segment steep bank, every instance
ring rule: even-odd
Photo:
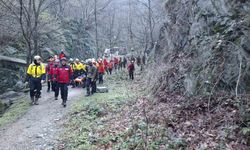
[[[248,91],[250,78],[249,79],[250,38],[250,2],[245,0],[236,1],[228,0],[167,0],[165,4],[167,18],[168,18],[164,25],[162,26],[157,47],[155,51],[155,58],[158,63],[162,64],[160,72],[171,74],[172,72],[173,75],[165,80],[160,87],[175,91],[186,92],[190,95],[212,93],[218,90],[225,90],[235,94],[235,88],[238,87],[238,93],[244,93]]]
[[[214,149],[249,149],[249,106],[248,97],[250,82],[249,78],[250,38],[250,2],[245,0],[236,1],[226,0],[167,0],[165,4],[167,20],[161,29],[159,39],[154,54],[155,63],[148,70],[152,70],[147,74],[146,87],[148,87],[157,99],[154,104],[150,105],[149,110],[156,112],[161,111],[166,112],[167,116],[155,113],[151,118],[156,118],[156,121],[164,120],[160,124],[169,127],[172,134],[186,141],[189,149],[201,148]]]

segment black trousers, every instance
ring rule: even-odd
[[[47,85],[48,89],[47,89],[49,92],[52,86],[52,82],[51,81],[47,81]],[[53,89],[52,88],[52,90],[53,90]]]
[[[60,90],[61,96],[61,100],[62,98],[63,102],[66,102],[68,97],[68,84],[64,83],[58,83],[58,86]]]
[[[112,70],[114,69],[109,68],[109,74],[112,75]]]
[[[86,81],[86,83],[87,95],[94,94],[96,91],[96,82],[94,82],[91,78],[87,78]]]
[[[92,94],[97,92],[97,83],[95,79],[93,82],[92,80],[93,84],[92,82],[93,85],[92,90]]]
[[[129,78],[133,80],[134,80],[134,72],[133,71],[129,71]]]
[[[99,84],[103,84],[103,77],[104,73],[99,73]]]
[[[39,98],[41,94],[42,87],[41,80],[40,78],[32,78],[29,80],[30,86],[30,97],[34,97]]]
[[[59,93],[59,87],[58,82],[54,81],[52,83],[52,89],[55,93],[55,97],[58,97]]]

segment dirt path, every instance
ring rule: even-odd
[[[67,108],[63,108],[61,104],[61,100],[55,101],[52,92],[48,93],[43,91],[42,95],[42,99],[39,99],[40,105],[36,106],[32,106],[25,115],[15,122],[1,129],[0,130],[0,150],[48,150],[53,149],[53,143],[56,142],[60,128],[59,122],[62,120],[69,110],[71,104],[75,101],[79,100],[80,96],[84,96],[83,95],[85,91],[81,88],[77,89],[69,89],[69,99]]]

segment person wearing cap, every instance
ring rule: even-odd
[[[95,93],[96,89],[95,88],[96,79],[97,75],[97,68],[93,65],[92,61],[88,61],[87,74],[86,82],[87,92],[86,96],[90,96],[90,95]]]
[[[134,72],[135,70],[134,61],[131,61],[131,62],[128,66],[129,78],[132,80],[134,80]]]
[[[48,63],[46,67],[47,82],[47,88],[48,86],[47,92],[50,92],[51,86],[52,83],[50,79],[51,79],[51,76],[50,71],[52,67],[53,69],[54,61],[54,57],[52,56],[50,56],[48,60]]]
[[[64,56],[61,60],[61,64],[57,70],[57,78],[58,86],[60,90],[62,102],[63,107],[66,107],[66,103],[68,99],[68,86],[70,82],[70,80],[72,80],[73,75],[73,71],[71,67],[68,65],[67,64],[67,60]]]
[[[39,105],[38,100],[40,98],[41,94],[42,86],[42,82],[43,84],[46,78],[46,72],[45,67],[42,63],[41,61],[41,57],[39,56],[35,56],[34,59],[33,63],[30,64],[27,70],[27,79],[26,79],[29,83],[30,88],[30,92],[31,104],[34,105]]]
[[[52,89],[54,92],[55,96],[55,100],[58,100],[59,90],[57,79],[58,74],[57,76],[59,66],[60,64],[60,60],[58,59],[56,60],[55,61],[53,67],[50,69],[51,79],[50,79],[52,83]]]

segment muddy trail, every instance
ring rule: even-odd
[[[73,89],[69,89],[69,96],[67,104],[67,108],[63,108],[61,104],[61,100],[55,101],[53,92],[47,93],[44,88],[42,93],[42,97],[39,101],[39,105],[30,107],[28,111],[19,119],[13,123],[7,125],[1,128],[0,129],[0,150],[48,150],[53,149],[53,145],[57,140],[61,130],[60,121],[62,121],[67,113],[70,109],[70,106],[82,96],[83,96],[85,91],[81,88]]]

